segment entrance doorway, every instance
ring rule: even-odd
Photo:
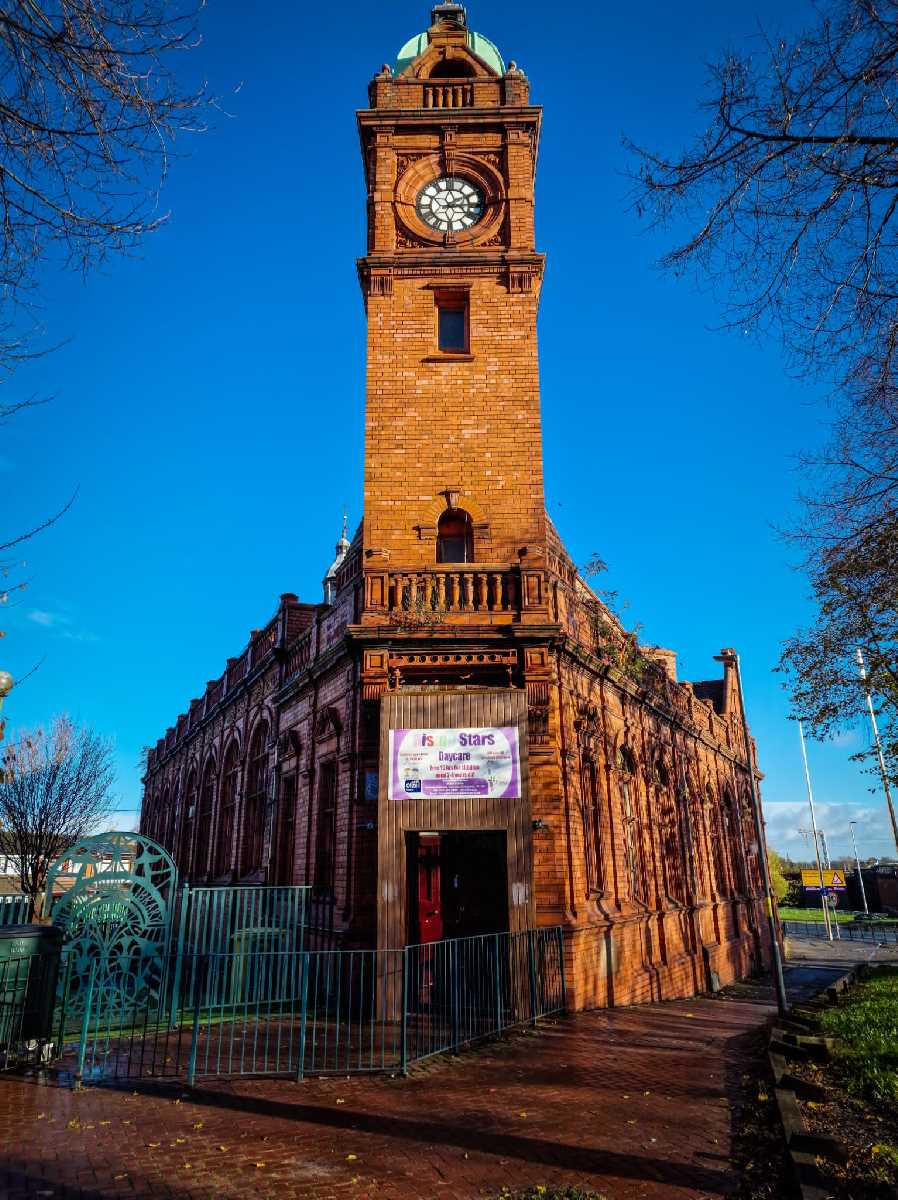
[[[461,938],[509,931],[507,886],[506,835],[504,831],[407,832],[408,944],[430,943],[452,938]]]

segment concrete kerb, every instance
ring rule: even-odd
[[[813,1135],[807,1130],[797,1099],[811,1100],[821,1098],[824,1092],[815,1085],[792,1076],[787,1069],[789,1059],[824,1061],[830,1057],[834,1047],[833,1039],[820,1037],[809,1033],[814,1009],[834,1002],[871,964],[859,963],[825,988],[812,1000],[800,1004],[787,1020],[775,1017],[771,1019],[768,1049],[768,1060],[774,1083],[774,1094],[786,1144],[788,1159],[802,1200],[826,1200],[832,1192],[825,1184],[817,1162],[818,1156],[843,1164],[849,1156],[846,1147],[835,1138]]]

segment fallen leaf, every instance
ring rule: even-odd
[[[104,1120],[99,1122],[100,1127],[105,1127],[110,1125],[112,1123],[108,1120]]]
[[[228,1148],[227,1146],[223,1145],[219,1145],[218,1147],[219,1151],[223,1152],[227,1152]]]
[[[346,1155],[346,1161],[353,1161],[357,1160],[357,1155],[353,1153]]]
[[[759,1091],[757,1098],[759,1102],[767,1101],[769,1098],[769,1094],[763,1091]]]
[[[184,1170],[188,1170],[192,1168],[192,1164],[189,1162],[185,1162],[183,1165]]]
[[[200,1121],[193,1124],[193,1128],[194,1130],[198,1130],[203,1128],[203,1123],[204,1122]]]
[[[128,1178],[127,1174],[118,1174],[113,1176],[114,1181],[124,1180],[124,1179]]]
[[[46,1114],[42,1112],[37,1115],[37,1119],[40,1120],[45,1119],[46,1115]]]
[[[337,1098],[336,1101],[336,1105],[341,1105],[345,1104],[345,1099],[341,1098]]]
[[[162,1144],[159,1142],[148,1143],[148,1148],[153,1149],[157,1148]]]
[[[525,1111],[521,1111],[520,1113],[519,1111],[519,1117],[523,1118],[527,1118],[527,1114]]]
[[[257,1162],[256,1161],[255,1166],[257,1169],[261,1169],[265,1167],[267,1165],[263,1162]]]

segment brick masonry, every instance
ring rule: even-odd
[[[513,688],[526,694],[532,840],[532,902],[538,924],[564,925],[571,997],[577,1007],[607,1006],[689,995],[759,968],[769,950],[761,903],[758,850],[749,804],[750,771],[757,771],[754,747],[746,744],[732,669],[699,684],[676,680],[674,652],[638,648],[581,578],[544,510],[536,323],[543,267],[534,239],[534,186],[542,110],[530,103],[528,80],[514,68],[500,76],[467,49],[467,32],[450,18],[431,28],[429,46],[398,78],[384,71],[371,82],[368,108],[358,113],[369,212],[368,250],[357,266],[368,317],[364,518],[337,573],[334,604],[304,604],[285,594],[273,619],[173,725],[148,756],[142,828],[170,848],[193,881],[309,883],[331,904],[334,926],[346,945],[376,945],[379,887],[405,888],[405,878],[377,879],[377,823],[386,799],[386,772],[380,760],[380,703],[383,693],[409,687],[454,691]],[[434,232],[418,217],[414,203],[421,187],[443,173],[474,181],[486,199],[483,220],[459,234]],[[437,343],[437,306],[447,293],[466,304],[470,337],[465,353],[442,354]],[[459,513],[470,523],[473,562],[438,563],[439,519]]]

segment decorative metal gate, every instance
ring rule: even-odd
[[[65,1022],[82,1017],[87,1007],[101,1020],[113,1014],[121,1020],[138,1010],[144,1012],[163,1002],[165,969],[171,934],[171,908],[179,878],[176,866],[166,850],[151,839],[132,833],[112,832],[86,837],[60,855],[47,875],[47,898],[66,883],[65,889],[52,902],[51,921],[63,930],[65,941],[65,965],[60,987]]]

